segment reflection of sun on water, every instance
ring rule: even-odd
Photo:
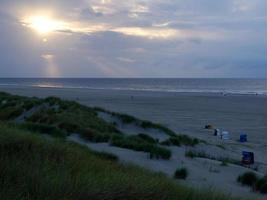
[[[32,16],[34,17],[30,17],[24,20],[23,21],[24,24],[29,27],[33,29],[39,33],[44,35],[45,34],[49,34],[49,33],[57,31],[66,29],[66,23],[51,18],[47,16]]]
[[[45,54],[41,56],[46,62],[46,64],[47,64],[45,69],[45,73],[47,77],[59,77],[60,74],[59,69],[55,61],[55,56],[51,54]]]

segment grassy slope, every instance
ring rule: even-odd
[[[217,199],[228,199],[227,197],[223,197],[219,194],[210,192],[198,192],[178,185],[162,175],[151,173],[145,170],[131,166],[123,166],[116,162],[103,159],[100,155],[97,155],[86,148],[72,143],[68,143],[60,139],[47,139],[38,134],[34,134],[20,130],[0,122],[0,200],[29,200],[36,199],[41,200],[45,199],[49,200],[58,199],[73,199],[77,200],[96,199],[170,199],[196,199],[200,200]]]
[[[11,95],[4,93],[0,93],[0,120],[12,121],[26,111],[30,112],[33,108],[34,111],[30,117],[26,118],[24,123],[20,125],[22,129],[48,134],[57,137],[64,137],[71,133],[77,133],[86,139],[95,142],[110,142],[112,145],[150,153],[151,158],[158,158],[169,159],[172,153],[167,149],[159,146],[159,142],[153,142],[147,141],[142,138],[134,137],[127,137],[118,130],[115,125],[106,122],[97,116],[97,111],[107,112],[120,118],[125,123],[134,123],[144,128],[154,128],[162,131],[171,136],[171,139],[163,143],[165,145],[193,145],[198,144],[199,140],[182,135],[177,135],[172,131],[164,126],[147,121],[143,121],[128,115],[110,112],[99,108],[92,108],[78,104],[78,103],[70,101],[65,101],[55,97],[51,97],[44,99],[33,98]]]

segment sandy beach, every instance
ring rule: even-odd
[[[242,150],[254,151],[255,155],[255,159],[259,166],[257,173],[264,176],[267,172],[267,97],[258,95],[232,95],[193,93],[176,93],[131,91],[101,90],[77,89],[35,88],[11,87],[0,86],[0,90],[19,95],[43,97],[52,96],[57,96],[65,99],[78,101],[84,105],[102,107],[112,111],[126,113],[147,120],[160,123],[170,128],[178,133],[187,134],[205,140],[208,144],[203,144],[196,146],[197,150],[207,152],[211,155],[218,155],[240,160]],[[89,146],[90,148],[101,151],[107,151],[118,155],[120,159],[126,162],[130,162],[155,171],[159,171],[171,176],[171,175],[178,165],[186,166],[190,172],[189,179],[184,183],[198,187],[212,188],[237,196],[241,196],[253,199],[265,199],[265,196],[251,192],[250,188],[240,186],[236,181],[237,176],[243,172],[248,171],[246,168],[230,164],[227,166],[221,166],[221,162],[198,158],[192,159],[184,157],[186,147],[171,147],[174,154],[170,161],[148,161],[144,153],[129,151],[121,151],[121,149],[116,147],[110,147],[105,144],[93,144],[87,143],[74,136],[72,139]],[[229,131],[231,140],[223,141],[213,136],[213,132],[204,129],[205,124],[211,124],[215,127],[221,130]],[[248,143],[242,144],[238,142],[240,133],[246,133],[248,136]]]

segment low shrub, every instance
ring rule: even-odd
[[[241,183],[242,185],[253,186],[255,185],[258,180],[258,176],[254,173],[252,172],[247,172],[243,174],[239,176],[238,175],[237,181]]]
[[[251,172],[247,172],[243,174],[239,176],[238,175],[237,181],[243,185],[249,186],[253,188],[254,191],[258,191],[258,192],[266,194],[267,192],[267,175],[261,178],[258,177],[255,173]]]
[[[188,170],[185,168],[181,168],[179,169],[178,169],[175,171],[174,178],[179,179],[184,179],[184,181],[187,177],[188,175]]]
[[[265,193],[266,195],[267,191],[267,175],[257,181],[255,185],[255,190],[260,191],[258,192]]]

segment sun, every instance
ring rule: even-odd
[[[25,20],[24,21],[25,25],[33,29],[37,32],[43,35],[46,34],[48,34],[56,31],[63,30],[65,26],[65,23],[51,18],[47,16],[32,16]]]

